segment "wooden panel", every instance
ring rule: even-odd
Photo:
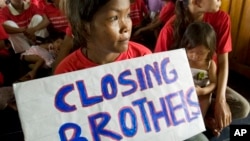
[[[250,39],[250,14],[250,0],[245,0],[242,7],[241,13],[241,17],[239,21],[238,34],[237,38],[236,39],[236,44],[234,44],[234,55],[235,53],[234,59],[235,59],[240,63],[245,64],[250,60],[245,60],[247,59],[249,43]]]
[[[233,52],[231,54],[233,58],[239,56],[235,54],[237,54],[237,46],[236,48],[238,41],[237,42],[238,33],[240,25],[239,23],[241,19],[242,10],[243,6],[243,4],[245,0],[232,0],[231,3],[232,3],[230,9],[229,13],[230,13],[231,20],[232,26],[232,36]]]
[[[222,4],[220,8],[222,10],[228,13],[229,13],[230,10],[231,0],[222,0]]]

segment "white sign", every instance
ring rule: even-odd
[[[159,141],[181,141],[199,133],[205,130],[204,124],[199,105],[185,51],[183,48],[177,50],[153,54],[137,58],[108,64],[92,68],[40,79],[14,84],[15,95],[22,127],[26,141],[108,141],[113,140],[136,141],[150,141],[154,140]]]

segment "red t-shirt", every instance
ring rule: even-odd
[[[62,13],[60,9],[56,7],[52,4],[46,4],[43,10],[46,15],[50,21],[53,28],[57,30],[58,31],[62,32],[66,32],[66,28],[68,27],[68,22],[65,15]]]
[[[146,6],[146,5],[143,0],[135,0],[135,2],[131,3],[130,6],[130,12],[131,10],[130,14],[132,22],[132,25],[135,26],[139,26],[142,22],[144,18],[145,15],[148,15],[149,12]]]
[[[8,20],[14,21],[19,27],[27,27],[31,20],[33,16],[37,14],[42,15],[44,15],[44,13],[40,10],[33,4],[29,4],[31,5],[24,11],[20,14],[16,15],[14,15],[10,12],[9,7],[9,5],[5,6],[0,13],[0,21],[1,21],[0,23],[2,23]]]
[[[94,63],[84,56],[80,48],[72,53],[63,60],[57,67],[54,73],[57,74],[65,73],[88,68],[96,66],[98,66],[98,64]],[[120,56],[116,58],[115,62],[117,61],[129,59],[138,57],[143,56],[147,54],[151,54],[151,51],[143,45],[133,42],[130,41],[129,44],[128,50],[120,54]]]
[[[72,36],[72,30],[70,24],[68,24],[68,27],[66,29],[66,35],[70,36],[71,38]]]
[[[0,26],[0,40],[3,40],[8,38],[8,34],[7,34],[1,24]]]
[[[161,10],[159,15],[159,19],[164,23],[165,23],[174,15],[175,11],[175,3],[174,3],[171,1],[168,2],[168,3],[164,5],[164,6]]]
[[[43,9],[44,8],[46,4],[46,0],[30,0],[30,2],[37,6],[39,9]]]
[[[217,39],[217,45],[216,52],[217,54],[221,54],[229,52],[232,50],[231,28],[231,23],[230,18],[228,14],[222,11],[219,11],[215,13],[206,13],[204,16],[203,21],[209,23],[214,29],[216,33]],[[154,52],[159,52],[169,50],[174,41],[173,36],[173,24],[175,17],[174,15],[164,26],[161,31],[158,37]]]

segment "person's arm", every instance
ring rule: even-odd
[[[59,52],[52,66],[52,72],[54,72],[58,64],[68,55],[69,55],[73,47],[73,37],[66,34],[62,44],[61,44]]]
[[[211,62],[208,72],[208,75],[210,83],[206,86],[202,88],[201,87],[197,87],[196,90],[197,94],[200,95],[205,95],[210,94],[215,90],[217,82],[217,77],[216,68],[216,64],[212,59]]]
[[[217,125],[219,129],[222,129],[230,124],[232,120],[232,117],[231,112],[228,105],[226,101],[226,95],[225,97],[227,84],[228,75],[228,71],[229,67],[228,62],[228,53],[223,53],[225,54],[219,54],[218,57],[218,81],[216,93],[215,104],[215,110],[214,108],[215,113],[214,113],[216,121],[217,121]]]
[[[2,24],[3,27],[7,33],[12,34],[21,33],[25,32],[26,29],[22,27],[22,28],[13,27],[5,24]]]
[[[30,70],[26,75],[28,77],[30,78],[28,79],[33,79],[35,78],[38,71],[43,65],[45,63],[44,59],[37,55],[24,55],[23,58],[23,60],[31,64],[28,66],[31,68],[31,72]]]
[[[157,17],[155,20],[146,26],[143,27],[137,30],[133,35],[133,36],[137,36],[141,34],[143,32],[151,30],[155,30],[158,26],[159,28],[162,23],[162,21]]]

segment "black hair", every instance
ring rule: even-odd
[[[213,28],[210,24],[203,22],[192,22],[187,28],[184,34],[180,44],[180,47],[184,47],[187,50],[194,48],[200,45],[204,45],[210,52],[207,59],[208,60],[212,59],[214,53],[216,48],[216,34]]]
[[[94,16],[98,10],[110,1],[111,0],[67,0],[66,4],[67,6],[66,12],[68,20],[69,20],[74,38],[74,44],[79,45],[83,47],[86,47],[86,38],[83,36],[86,35],[84,27],[84,23],[91,22]]]
[[[177,0],[175,6],[175,11],[176,19],[175,19],[173,27],[174,27],[174,35],[173,33],[174,38],[174,42],[170,49],[176,49],[180,47],[180,42],[185,31],[188,25],[194,21],[193,17],[192,17],[190,12],[188,8],[189,0]]]

